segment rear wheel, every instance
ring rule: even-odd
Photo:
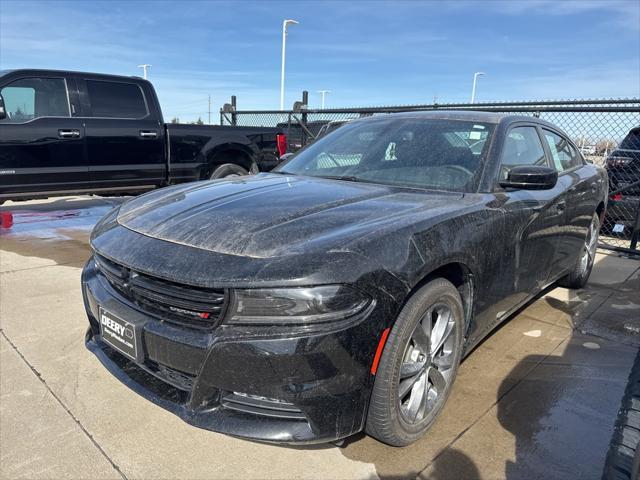
[[[567,288],[574,289],[583,288],[587,282],[593,267],[596,253],[600,226],[600,222],[598,214],[594,213],[588,232],[579,257],[571,272],[567,275],[558,281],[559,285]]]
[[[247,170],[240,166],[235,164],[227,163],[219,166],[214,170],[209,179],[218,179],[222,178],[231,177],[243,176],[248,174]]]
[[[424,286],[413,295],[402,310],[387,340],[376,375],[366,423],[366,433],[385,443],[395,446],[405,446],[419,439],[433,424],[450,393],[458,368],[461,356],[464,330],[464,318],[462,302],[458,290],[445,279],[435,279]]]

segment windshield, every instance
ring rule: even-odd
[[[469,192],[485,156],[494,126],[490,124],[466,121],[420,118],[384,118],[377,120],[351,123],[343,126],[311,145],[276,170],[284,173],[367,182],[418,188]]]

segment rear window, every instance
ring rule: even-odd
[[[130,83],[102,81],[86,80],[87,88],[91,105],[91,117],[97,117],[120,118],[131,118],[133,119],[145,117],[148,113],[145,100],[142,91],[138,85]]]

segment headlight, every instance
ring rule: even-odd
[[[367,295],[354,288],[342,285],[296,288],[234,290],[231,316],[227,323],[236,324],[307,324],[327,322],[344,319],[360,312],[370,304],[371,300]]]

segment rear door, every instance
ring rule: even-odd
[[[74,81],[64,76],[30,76],[11,79],[0,87],[0,93],[4,100],[7,117],[0,121],[0,195],[13,196],[20,194],[54,192],[87,188],[89,179],[88,167],[84,154],[84,136],[82,120],[74,115],[78,110],[77,94]]]
[[[136,186],[149,186],[163,184],[166,172],[166,163],[164,149],[164,127],[150,107],[152,100],[150,92],[145,92],[139,83],[126,81],[85,78],[79,78],[78,83],[80,88],[82,101],[90,179],[95,188],[112,188]]]
[[[543,128],[542,133],[553,165],[558,172],[558,181],[566,190],[566,219],[559,236],[554,273],[558,275],[573,267],[582,250],[589,226],[597,204],[595,198],[599,189],[596,182],[599,178],[595,174],[595,167],[586,164],[577,150],[565,136],[551,129]]]

